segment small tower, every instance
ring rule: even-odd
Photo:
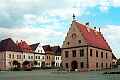
[[[71,17],[73,17],[73,21],[75,21],[75,14],[73,12],[73,16]]]

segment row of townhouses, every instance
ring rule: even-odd
[[[27,66],[38,67],[38,68],[45,67],[60,67],[61,63],[61,48],[59,46],[55,46],[51,47],[50,45],[45,45],[43,46],[39,43],[34,44],[30,45],[29,45],[24,41],[21,40],[20,42],[17,41],[15,42],[10,38],[6,39],[5,39],[1,41],[0,42],[0,70],[8,70],[14,67],[14,63],[16,60],[19,64],[21,68],[25,62],[29,62],[31,63]],[[33,63],[36,62],[36,64],[34,65],[31,64]]]

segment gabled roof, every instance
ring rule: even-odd
[[[117,59],[113,53],[112,54],[112,59]]]
[[[43,46],[42,46],[45,52],[45,53],[49,51],[52,51],[51,47],[49,46],[51,45],[45,45]]]
[[[86,25],[81,24],[77,22],[76,23],[75,21],[76,25],[82,34],[83,38],[84,38],[88,45],[93,46],[95,47],[104,49],[112,51],[111,50],[111,49],[105,39],[101,33],[102,32],[99,32],[86,26]]]
[[[24,52],[32,52],[32,50],[30,46],[24,41],[20,41],[22,42],[17,43],[17,46]]]
[[[30,45],[30,47],[32,48],[32,52],[33,50],[34,52],[40,43],[38,43],[34,44]]]
[[[52,50],[56,56],[61,56],[61,50],[60,46],[54,46],[50,48],[52,49]]]
[[[11,38],[7,38],[9,39],[5,39],[1,41],[0,42],[0,51],[16,51],[14,52],[20,51],[20,50]]]

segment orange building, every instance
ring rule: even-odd
[[[43,48],[45,52],[45,67],[54,67],[55,63],[55,59],[54,61],[55,56],[54,53],[51,48],[50,45],[46,45],[44,46],[43,47]]]

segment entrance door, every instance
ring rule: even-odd
[[[78,68],[78,64],[77,61],[72,61],[71,63],[71,67],[73,71],[76,71],[74,70]]]

